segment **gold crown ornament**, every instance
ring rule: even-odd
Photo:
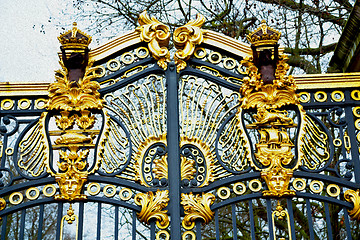
[[[280,39],[281,33],[278,31],[268,26],[267,25],[265,20],[262,20],[260,27],[259,27],[254,31],[247,36],[248,41],[254,46],[269,45],[273,45],[277,44],[278,40]]]
[[[73,28],[67,31],[59,36],[58,39],[62,46],[66,49],[86,49],[89,45],[91,43],[92,37],[87,34],[83,32],[77,28],[77,24],[75,21],[73,24]]]

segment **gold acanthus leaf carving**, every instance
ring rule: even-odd
[[[141,206],[141,211],[137,215],[140,221],[144,223],[149,224],[151,220],[156,220],[156,225],[161,229],[166,229],[169,225],[169,218],[167,214],[167,210],[163,210],[167,205],[169,201],[168,190],[161,191],[157,190],[154,196],[154,192],[140,193],[136,194],[134,200],[135,204]]]
[[[93,109],[102,109],[104,101],[100,98],[100,94],[98,91],[101,85],[97,82],[92,80],[101,76],[101,73],[97,73],[103,69],[99,66],[92,67],[93,61],[89,62],[88,66],[86,67],[84,77],[83,79],[79,79],[78,86],[72,86],[68,78],[68,71],[63,62],[61,61],[59,62],[62,67],[62,69],[56,71],[55,77],[57,81],[49,85],[49,100],[47,104],[47,109],[50,110],[78,111]]]
[[[360,194],[359,192],[360,190],[358,189],[355,191],[351,189],[350,189],[346,191],[345,190],[344,196],[345,200],[354,204],[354,206],[352,210],[348,210],[349,215],[355,220],[360,221]]]
[[[177,72],[178,72],[186,67],[186,61],[194,54],[195,46],[202,43],[204,39],[203,35],[204,31],[201,28],[205,21],[206,20],[204,16],[200,14],[197,14],[197,18],[195,20],[191,20],[183,26],[180,27],[175,30],[173,38],[176,49],[174,60],[177,67]]]
[[[212,220],[214,216],[214,212],[212,211],[210,207],[215,201],[215,196],[211,193],[204,193],[201,195],[187,194],[181,193],[181,204],[183,205],[184,209],[185,216],[182,222],[183,227],[187,230],[192,229],[195,225],[195,221],[198,219],[202,220],[204,224],[208,223]]]
[[[168,48],[170,37],[169,27],[159,21],[154,17],[150,18],[146,11],[143,11],[140,15],[138,21],[140,26],[136,28],[136,31],[140,32],[140,37],[141,41],[148,43],[148,47],[154,58],[158,61],[158,65],[165,70],[167,69],[167,65],[170,60],[170,54]]]

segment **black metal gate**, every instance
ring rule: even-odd
[[[0,195],[1,239],[263,239],[359,239],[360,199],[359,193],[360,179],[359,144],[360,140],[360,76],[356,74],[329,74],[292,77],[286,75],[288,65],[277,44],[279,33],[263,24],[248,37],[251,46],[214,32],[200,29],[205,19],[201,16],[174,31],[173,43],[177,49],[172,61],[168,47],[170,39],[169,27],[142,13],[139,28],[91,51],[87,47],[92,39],[75,27],[59,37],[62,46],[61,69],[56,72],[56,81],[45,91],[40,84],[2,84],[1,89],[1,136]]]

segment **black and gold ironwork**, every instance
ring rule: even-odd
[[[86,235],[99,239],[291,239],[357,239],[360,210],[360,163],[359,159],[360,129],[360,77],[359,73],[345,74],[324,74],[297,76],[288,75],[287,59],[278,43],[280,32],[268,26],[264,22],[248,36],[250,45],[202,28],[205,18],[201,15],[178,28],[171,34],[169,27],[143,12],[139,18],[140,27],[90,51],[91,37],[79,30],[75,23],[72,29],[60,35],[61,51],[59,55],[61,69],[56,71],[54,83],[0,83],[0,203],[1,239],[26,239],[31,237],[55,239],[83,239]],[[168,49],[171,35],[175,49]]]

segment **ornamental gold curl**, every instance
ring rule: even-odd
[[[183,205],[184,209],[185,216],[182,222],[183,227],[187,230],[192,229],[195,225],[195,221],[198,219],[202,220],[206,224],[210,222],[214,218],[214,213],[210,207],[215,201],[215,196],[211,193],[203,193],[200,197],[200,195],[187,194],[181,193],[181,204]]]
[[[170,54],[168,48],[170,36],[169,27],[159,21],[154,17],[150,18],[146,11],[143,11],[140,15],[138,21],[140,26],[136,28],[136,31],[140,32],[140,37],[141,41],[148,43],[148,47],[154,58],[158,61],[158,65],[165,70],[167,69],[167,63],[170,62]]]
[[[144,223],[149,224],[151,220],[156,220],[156,225],[161,229],[166,229],[169,225],[169,219],[167,214],[167,210],[163,210],[167,205],[169,201],[168,190],[161,191],[158,189],[154,196],[154,192],[140,193],[136,194],[134,200],[135,204],[141,206],[141,211],[137,215],[140,221]]]
[[[185,25],[180,27],[175,30],[173,38],[176,49],[174,60],[177,67],[177,72],[178,72],[186,67],[186,61],[191,57],[195,50],[195,46],[201,44],[205,38],[203,36],[204,30],[200,29],[206,20],[204,16],[200,14],[197,14],[197,18],[195,20],[191,20]]]
[[[345,200],[354,204],[354,206],[352,210],[348,210],[349,215],[355,220],[360,221],[360,200],[359,189],[358,189],[355,191],[350,189],[346,191],[345,190],[344,196]]]

